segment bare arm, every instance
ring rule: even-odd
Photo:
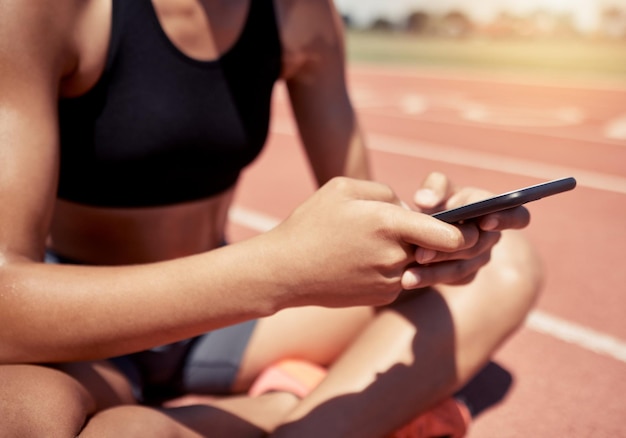
[[[59,156],[57,117],[58,89],[63,80],[80,63],[72,42],[74,29],[84,0],[4,0],[0,5],[0,206],[0,363],[65,361],[108,357],[171,342],[243,320],[268,315],[288,306],[319,304],[328,306],[381,305],[393,301],[402,290],[401,277],[405,267],[413,261],[413,244],[441,251],[456,251],[476,245],[477,230],[471,226],[456,228],[419,213],[404,210],[390,188],[376,183],[343,179],[331,180],[278,227],[261,236],[214,251],[166,262],[119,267],[47,265],[42,262],[56,191]],[[322,166],[317,167],[322,180],[338,171]],[[450,281],[470,274],[461,269],[449,274]]]
[[[367,179],[371,176],[362,134],[346,88],[344,38],[341,20],[331,1],[305,1],[286,2],[281,12],[282,33],[285,56],[285,75],[294,114],[301,138],[318,183],[322,185],[332,177],[341,175],[356,178]]]
[[[30,2],[8,0],[0,3],[0,206],[0,362],[65,360],[114,355],[190,336],[206,329],[276,311],[270,294],[260,295],[258,299],[236,300],[249,290],[234,281],[228,284],[230,289],[240,289],[241,293],[219,300],[219,292],[214,295],[200,293],[203,284],[212,284],[218,291],[231,273],[223,270],[222,275],[214,274],[230,259],[207,254],[208,261],[194,259],[158,266],[141,266],[118,268],[51,266],[41,263],[56,193],[59,156],[57,118],[58,90],[65,76],[75,68],[78,62],[72,42],[72,33],[82,12],[79,2],[71,0],[55,2],[44,0]],[[261,274],[251,269],[246,272],[257,279]],[[237,256],[237,262],[245,261],[245,254]],[[242,283],[247,275],[239,275]]]
[[[371,177],[363,136],[359,129],[357,119],[346,89],[344,37],[341,20],[331,1],[303,0],[286,0],[278,3],[284,49],[285,64],[284,73],[300,135],[318,183],[322,184],[329,179],[338,175],[367,179]],[[528,212],[523,207],[514,211],[488,217],[480,224],[484,232],[488,229],[491,233],[483,232],[477,245],[460,252],[444,251],[438,254],[425,248],[416,248],[416,264],[405,272],[403,286],[408,289],[449,282],[449,270],[459,269],[470,273],[466,278],[454,278],[455,283],[469,281],[489,259],[490,250],[500,238],[500,231],[510,228],[524,228],[529,222]],[[426,187],[437,185],[438,192],[447,187],[449,193],[436,193],[432,190],[427,190],[427,200],[416,198],[417,205],[425,212],[430,212],[428,202],[442,203],[451,196],[453,189],[445,176],[441,174],[438,183],[430,175]],[[521,240],[514,232],[507,231],[502,245]],[[484,196],[484,191],[465,189],[465,196]],[[498,225],[484,229],[487,220],[498,221]],[[453,260],[453,263],[433,265],[433,261]],[[463,199],[456,196],[451,201],[463,203]]]

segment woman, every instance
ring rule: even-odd
[[[0,216],[0,362],[0,410],[6,434],[24,436],[149,436],[387,436],[454,392],[485,364],[496,347],[520,324],[536,297],[540,275],[533,249],[515,232],[501,230],[526,227],[530,218],[523,207],[486,217],[478,223],[452,226],[403,207],[390,188],[370,181],[364,145],[346,92],[340,20],[329,1],[287,0],[35,0],[5,0],[0,7],[0,201],[3,206]],[[225,218],[240,170],[256,157],[266,138],[271,88],[278,78],[286,82],[300,133],[320,189],[276,229],[242,243],[223,246]],[[286,357],[330,367],[327,375],[298,398],[276,386],[254,397],[245,394],[262,372]],[[424,213],[482,198],[487,192],[473,189],[455,190],[445,176],[433,173],[415,198]]]

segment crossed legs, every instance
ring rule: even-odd
[[[520,242],[515,243],[516,251],[509,251],[503,241],[494,248],[491,262],[468,285],[448,286],[408,293],[391,306],[377,311],[365,308],[338,309],[304,308],[287,310],[259,322],[244,356],[234,390],[243,393],[263,368],[284,357],[295,357],[330,366],[328,375],[312,393],[301,400],[282,392],[254,398],[239,395],[223,398],[189,397],[167,407],[155,408],[135,404],[128,384],[120,373],[106,363],[74,364],[64,366],[66,373],[50,368],[28,365],[0,366],[0,416],[3,420],[3,436],[48,436],[52,437],[91,436],[229,436],[365,437],[384,437],[462,386],[487,362],[493,353],[523,321],[535,300],[540,287],[541,272],[529,247]]]

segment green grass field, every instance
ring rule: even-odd
[[[378,63],[460,70],[487,71],[493,73],[513,73],[527,76],[572,79],[589,79],[621,83],[626,87],[626,41],[611,41],[597,42],[585,40],[558,41],[552,40],[499,40],[474,38],[461,40],[426,38],[397,33],[350,31],[346,34],[348,58],[350,62]]]

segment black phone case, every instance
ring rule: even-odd
[[[519,206],[532,201],[574,189],[576,185],[576,180],[572,177],[567,177],[516,190],[474,203],[460,207],[436,213],[431,216],[449,223],[455,223],[476,218],[491,213]]]

